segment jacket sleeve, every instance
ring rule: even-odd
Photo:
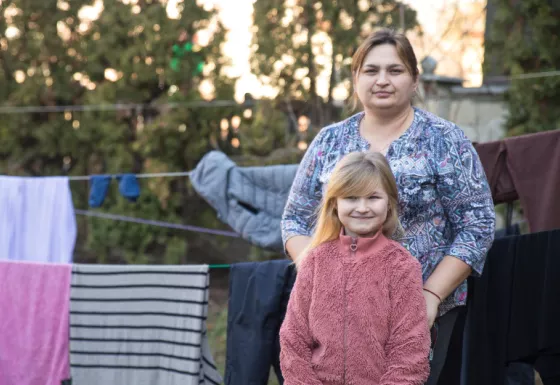
[[[471,266],[475,275],[481,275],[484,266],[486,255],[492,244],[494,238],[495,224],[495,211],[490,188],[484,170],[477,153],[472,144],[460,129],[455,126],[443,134],[440,138],[435,138],[438,142],[434,158],[437,177],[437,189],[440,200],[451,226],[454,235],[454,239],[447,254],[461,260]]]
[[[313,266],[312,255],[309,255],[298,268],[295,284],[290,296],[285,318],[280,330],[280,363],[285,385],[322,385],[316,375],[311,365],[313,339],[311,334],[309,322],[309,313],[312,294],[314,269]]]
[[[387,369],[380,381],[380,385],[422,385],[427,380],[429,373],[429,359],[430,339],[425,301],[422,291],[422,274],[419,262],[407,253],[398,251],[395,260],[396,266],[393,266],[390,283],[390,334],[385,347],[387,362]]]
[[[292,185],[281,220],[281,226],[283,243],[285,248],[286,242],[292,237],[300,235],[310,236],[312,232],[316,215],[316,210],[319,205],[322,198],[322,187],[319,177],[322,169],[323,145],[323,139],[325,135],[325,129],[323,129],[314,139],[308,148],[299,166]]]

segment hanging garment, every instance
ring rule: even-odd
[[[127,384],[142,385],[165,384],[172,385],[207,384],[220,384],[221,379],[209,350],[206,332],[209,281],[208,266],[151,266],[83,265],[73,265],[70,313],[70,355],[72,382],[78,385],[120,385]]]
[[[194,188],[217,212],[218,217],[225,223],[229,225],[245,239],[260,247],[273,250],[283,250],[280,226],[281,217],[298,165],[283,165],[256,167],[239,167],[224,154],[217,151],[212,151],[204,156],[193,171],[190,178]]]
[[[0,176],[0,260],[11,260],[67,263],[71,262],[77,233],[72,197],[67,177],[20,177]]]
[[[560,311],[558,304],[560,300],[560,258],[560,230],[508,237],[496,240],[489,253],[483,275],[473,281],[471,299],[468,305],[468,364],[468,384],[479,385],[487,385],[504,384],[506,376],[506,365],[513,362],[525,362],[531,364],[540,372],[545,385],[554,384],[560,373]]]
[[[495,203],[511,202],[519,199],[529,224],[531,232],[546,231],[560,228],[560,201],[557,196],[560,189],[560,130],[545,132],[509,138],[499,141],[477,144],[475,146],[485,170],[492,192]]]
[[[463,385],[469,384],[468,379],[469,357],[468,353],[471,329],[471,324],[473,322],[472,306],[470,306],[471,300],[471,296],[468,297],[467,304],[468,313],[464,314],[464,326],[463,335],[457,338],[457,342],[450,347],[450,351],[452,359],[458,357],[462,358],[459,364],[460,378],[461,376],[460,384]],[[511,370],[512,383],[507,383],[507,385],[534,385],[534,374],[532,366],[529,370],[523,365],[518,365],[514,364],[508,367],[507,375],[509,378]],[[521,230],[519,224],[513,224],[509,226],[495,231],[495,240],[508,236],[516,236],[521,234]],[[474,277],[468,277],[468,287],[469,293],[472,293],[475,284],[478,279]],[[516,382],[515,378],[533,378],[532,382],[526,384],[520,380]],[[455,365],[450,371],[456,372],[457,370]],[[449,381],[443,384],[453,383]]]
[[[71,274],[71,265],[66,264],[23,262],[0,261],[0,385],[59,385],[69,378],[68,341],[70,284]]]
[[[273,367],[280,384],[283,384],[279,360],[280,352],[279,331],[284,318],[291,290],[295,281],[295,269],[290,260],[277,260],[273,261],[232,264],[229,277],[230,283],[230,294],[228,310],[227,343],[225,385],[267,385],[271,366]]]
[[[90,207],[100,207],[103,203],[108,193],[110,184],[113,177],[112,175],[94,175],[90,177],[90,188],[89,203]],[[131,202],[136,202],[136,201],[140,195],[140,187],[137,179],[134,174],[125,174],[116,176],[116,178],[119,182],[119,191],[122,196]]]

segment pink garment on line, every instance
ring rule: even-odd
[[[71,264],[49,264],[30,262],[18,262],[0,261],[0,385],[60,385],[62,380],[68,379],[70,375],[69,364],[69,308],[71,277]]]

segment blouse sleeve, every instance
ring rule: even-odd
[[[281,226],[283,242],[285,247],[287,241],[292,237],[299,235],[310,236],[313,228],[316,215],[316,211],[322,198],[322,185],[319,178],[322,168],[322,145],[325,134],[324,128],[314,139],[308,148],[300,164],[290,191],[282,217]]]
[[[460,259],[472,267],[474,274],[481,275],[484,266],[486,255],[493,242],[495,227],[495,212],[490,188],[480,160],[472,144],[461,130],[454,126],[437,139],[434,159],[437,177],[437,191],[446,215],[451,224],[454,239],[447,254]]]

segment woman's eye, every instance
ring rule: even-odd
[[[404,71],[396,69],[395,70],[391,70],[391,73],[394,74],[400,74]]]
[[[370,200],[374,200],[379,199],[379,197],[375,195],[374,196],[370,196],[369,198]]]

